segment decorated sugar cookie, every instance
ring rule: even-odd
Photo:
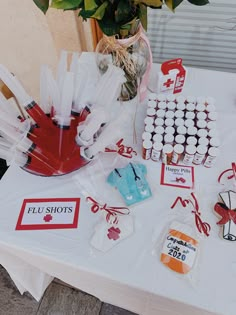
[[[183,274],[187,274],[193,268],[198,250],[199,243],[195,236],[195,234],[191,226],[178,222],[172,222],[166,237],[164,243],[162,250],[160,259],[163,264],[170,269],[178,273]]]
[[[106,252],[112,248],[123,240],[130,236],[134,231],[134,222],[133,217],[129,214],[130,212],[128,208],[124,207],[111,207],[106,204],[103,205],[98,203],[96,200],[91,197],[87,197],[86,200],[92,205],[91,210],[93,213],[102,212],[101,220],[99,222],[95,227],[94,233],[90,242],[91,245],[98,250],[103,251],[101,252]]]
[[[180,93],[182,90],[184,86],[185,81],[187,72],[186,68],[183,66],[181,57],[176,59],[165,61],[161,66],[161,70],[158,75],[159,78],[158,83],[158,91],[161,92],[167,92],[175,94],[176,93]]]
[[[236,192],[231,190],[225,192],[223,192],[219,194],[222,200],[222,202],[217,202],[214,208],[215,212],[221,217],[217,224],[222,226],[222,236],[225,240],[232,241],[236,241]]]

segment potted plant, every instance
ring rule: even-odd
[[[84,20],[91,18],[97,20],[99,26],[104,34],[108,36],[117,35],[122,38],[122,37],[127,36],[132,27],[134,20],[140,20],[145,30],[147,27],[147,9],[148,7],[161,9],[164,4],[171,10],[174,11],[183,1],[187,1],[192,4],[200,6],[210,3],[208,0],[50,0],[33,0],[36,5],[45,13],[46,13],[49,7],[66,10],[79,10],[79,14]]]
[[[112,62],[123,69],[126,75],[127,81],[123,86],[121,94],[121,98],[124,100],[132,99],[137,93],[139,78],[143,78],[145,72],[147,76],[147,70],[152,61],[151,52],[148,40],[143,31],[147,29],[147,8],[160,9],[165,5],[174,12],[177,7],[184,1],[187,1],[192,4],[200,6],[209,3],[209,0],[50,0],[32,0],[45,14],[49,7],[66,10],[79,10],[78,15],[87,20],[88,18],[95,19],[104,35],[97,47],[98,57],[98,65],[101,71],[106,71],[108,62]],[[147,77],[143,82],[147,81]]]

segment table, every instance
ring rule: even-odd
[[[236,117],[236,74],[217,72],[190,68],[188,74],[188,80],[183,92],[185,95],[212,96],[216,98],[219,115],[218,126],[222,140],[221,153],[214,167],[209,169],[201,166],[195,168],[196,182],[196,190],[198,194],[204,219],[212,225],[211,236],[203,242],[196,272],[196,282],[189,282],[178,277],[159,262],[159,257],[153,254],[154,245],[172,215],[170,207],[177,195],[183,195],[190,192],[159,185],[161,164],[150,161],[143,161],[147,167],[149,176],[153,189],[154,197],[132,209],[135,220],[135,234],[105,254],[99,252],[90,247],[89,242],[98,217],[91,212],[89,207],[72,179],[72,174],[53,178],[47,178],[31,175],[12,164],[0,182],[0,198],[1,202],[0,219],[0,262],[6,269],[21,292],[28,291],[39,301],[47,285],[56,277],[69,284],[93,295],[104,301],[143,315],[206,314],[235,314],[236,304],[235,292],[236,272],[236,250],[234,242],[228,243],[219,238],[219,229],[216,225],[217,218],[212,211],[219,189],[217,178],[220,172],[231,166],[231,162],[235,161]],[[61,230],[15,231],[15,227],[23,199],[28,198],[45,198],[49,197],[81,197],[81,203],[78,229]],[[142,130],[146,106],[141,104],[138,108],[137,124],[139,137]],[[131,113],[136,105],[134,101],[129,108],[127,103],[127,112]],[[139,155],[141,151],[140,139],[137,148]]]

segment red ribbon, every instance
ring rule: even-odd
[[[198,212],[193,210],[192,213],[196,214],[195,215],[195,223],[197,228],[199,232],[205,234],[207,236],[211,235],[210,234],[211,227],[209,223],[205,222],[202,221],[200,217],[201,214]]]
[[[221,183],[222,177],[228,173],[230,174],[227,175],[227,179],[230,180],[234,178],[236,181],[236,163],[234,162],[232,162],[232,168],[224,170],[219,176],[218,178],[218,182]]]
[[[180,196],[176,198],[176,199],[172,205],[171,208],[172,210],[176,205],[179,200],[183,207],[185,207],[190,203],[192,204],[193,208],[192,212],[195,216],[195,223],[197,228],[199,232],[204,234],[209,237],[209,233],[211,229],[211,227],[207,222],[203,222],[201,219],[201,214],[199,211],[199,205],[196,197],[193,192],[191,195],[193,199],[193,201],[190,199],[182,199]]]
[[[130,212],[128,208],[124,207],[113,207],[107,206],[107,204],[102,205],[97,202],[96,200],[91,197],[87,197],[86,200],[87,201],[91,203],[92,203],[91,210],[94,213],[96,213],[100,210],[105,210],[107,213],[106,217],[106,221],[109,222],[113,224],[117,224],[118,222],[118,215],[128,215]]]
[[[219,220],[216,224],[223,225],[230,221],[231,219],[236,225],[236,209],[229,209],[225,204],[221,203],[216,203],[215,207],[214,208],[215,212],[221,216],[220,222]]]
[[[179,200],[183,207],[186,207],[188,203],[189,204],[191,201],[188,199],[182,199],[179,195],[179,198],[178,196],[172,205],[171,208],[172,210],[176,205]]]
[[[186,181],[184,178],[180,177],[181,178],[176,177],[176,182],[180,182],[185,183]]]
[[[132,158],[132,154],[137,155],[137,152],[131,147],[126,146],[122,144],[122,143],[124,139],[121,139],[116,143],[117,147],[116,149],[106,148],[105,147],[105,152],[116,152],[122,156],[128,158]]]

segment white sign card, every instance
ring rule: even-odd
[[[49,198],[47,199],[24,199],[18,219],[16,226],[16,230],[28,230],[51,229],[58,229],[77,228],[79,215],[80,198]]]
[[[190,189],[193,188],[194,184],[194,167],[192,166],[172,165],[170,165],[162,164],[161,176],[161,180],[160,184],[163,185]]]

